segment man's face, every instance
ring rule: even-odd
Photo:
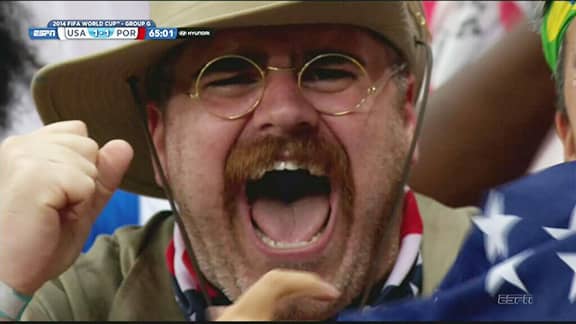
[[[256,109],[245,117],[234,120],[225,120],[210,113],[198,99],[191,99],[186,93],[201,67],[214,57],[230,54],[246,55],[265,66],[300,68],[314,54],[327,52],[345,53],[363,63],[372,81],[382,79],[396,61],[390,48],[368,32],[351,27],[314,25],[220,30],[213,40],[188,45],[176,61],[173,94],[162,114],[151,110],[154,140],[183,218],[202,271],[212,283],[223,290],[230,298],[235,299],[261,276],[272,268],[292,268],[316,272],[342,291],[342,299],[331,305],[308,301],[289,301],[279,309],[279,315],[293,318],[319,318],[331,315],[361,293],[369,266],[376,266],[381,276],[390,271],[398,249],[399,217],[390,217],[393,190],[397,188],[414,126],[412,104],[406,98],[412,90],[400,92],[396,82],[389,82],[375,95],[368,98],[358,111],[342,116],[332,116],[319,113],[310,99],[302,94],[297,83],[297,71],[268,71],[263,95]],[[375,241],[385,245],[386,253],[377,259],[372,256]]]
[[[564,148],[564,157],[566,161],[571,161],[576,160],[576,124],[574,123],[576,120],[576,84],[574,80],[576,80],[576,55],[576,25],[573,20],[565,34],[564,51],[564,65],[562,73],[564,80],[564,86],[563,90],[566,110],[565,112],[560,111],[556,113],[556,127],[557,133],[563,144]]]

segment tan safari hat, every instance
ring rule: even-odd
[[[120,187],[125,190],[149,196],[164,197],[164,192],[155,182],[151,158],[139,112],[126,80],[131,76],[143,78],[145,70],[168,49],[180,43],[180,41],[132,41],[125,46],[93,55],[58,64],[46,66],[37,73],[32,84],[33,95],[41,118],[45,124],[65,120],[83,120],[88,126],[89,135],[101,145],[112,139],[120,138],[129,142],[134,147],[135,157]],[[348,24],[367,28],[382,35],[393,43],[403,54],[408,61],[409,67],[421,85],[425,61],[424,51],[416,46],[416,41],[428,42],[429,36],[421,3],[414,1],[220,1],[159,1],[150,3],[150,17],[158,27],[198,27],[212,29],[217,36],[218,29],[245,26],[262,26],[317,23]]]

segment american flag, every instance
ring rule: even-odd
[[[473,226],[455,262],[439,287],[431,296],[343,313],[339,320],[478,320],[557,321],[576,320],[576,161],[558,165],[491,190],[485,197],[481,215],[472,217]]]

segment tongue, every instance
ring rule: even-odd
[[[291,203],[286,203],[279,200],[262,198],[256,199],[252,205],[252,218],[262,232],[271,239],[277,242],[284,242],[289,243],[307,241],[320,231],[327,219],[329,214],[329,203],[327,195],[316,195],[299,199]]]

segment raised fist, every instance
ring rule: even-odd
[[[79,255],[95,219],[121,181],[133,156],[133,150],[127,142],[120,140],[112,140],[100,148],[94,140],[88,137],[86,125],[80,121],[65,121],[48,125],[30,134],[8,138],[0,145],[0,280],[22,293],[31,295],[48,280],[57,276],[67,269]]]

